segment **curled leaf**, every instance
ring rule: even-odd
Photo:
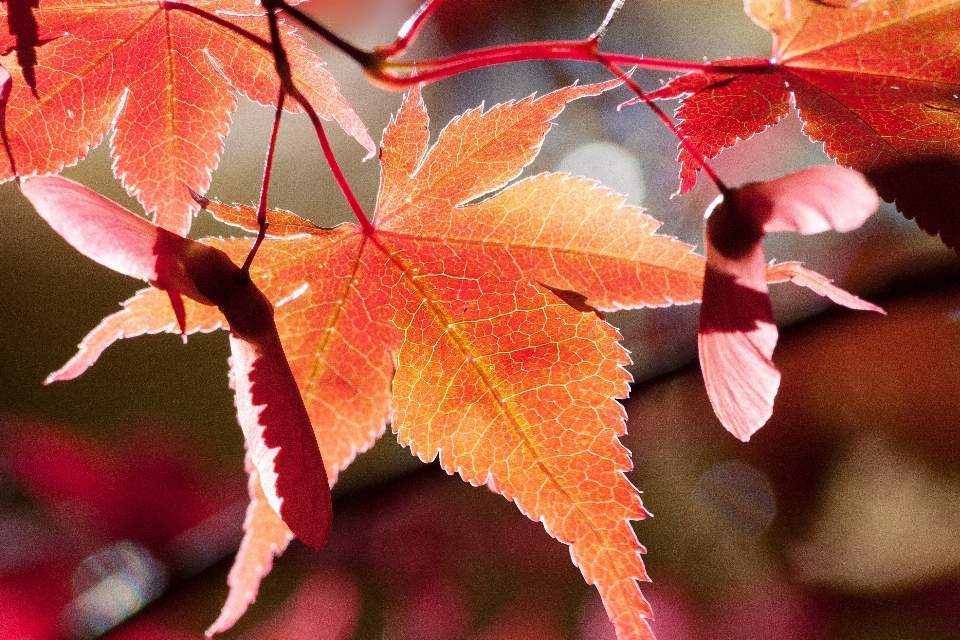
[[[222,251],[161,229],[78,183],[59,177],[44,177],[23,182],[21,189],[45,220],[74,247],[88,257],[120,273],[148,280],[170,295],[182,334],[186,334],[185,309],[178,296],[183,295],[200,303],[217,306],[230,325],[235,378],[238,418],[270,506],[281,516],[293,532],[305,542],[318,548],[324,546],[332,517],[332,504],[323,461],[296,383],[279,340],[271,303]]]
[[[744,442],[770,418],[781,375],[771,360],[778,335],[768,294],[767,281],[791,280],[848,307],[880,311],[880,309],[832,286],[826,278],[805,270],[794,273],[780,264],[782,273],[771,277],[760,240],[769,231],[790,231],[811,234],[827,230],[848,231],[858,228],[876,209],[879,203],[878,196],[858,172],[834,166],[819,166],[805,169],[771,181],[747,184],[721,196],[709,210],[705,234],[706,264],[698,340],[700,361],[709,398],[721,424]]]

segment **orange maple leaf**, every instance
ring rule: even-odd
[[[248,487],[251,500],[244,522],[244,536],[227,580],[231,591],[219,617],[207,630],[206,635],[211,636],[231,628],[255,599],[261,579],[270,572],[274,557],[282,554],[294,536],[283,521],[269,505],[261,484],[259,474],[248,454],[245,465],[249,476]]]
[[[203,0],[180,2],[40,0],[34,8],[25,2],[5,3],[0,13],[0,61],[15,77],[6,112],[6,129],[17,173],[22,176],[55,173],[79,160],[112,129],[111,148],[115,174],[162,227],[184,236],[189,229],[191,217],[198,209],[187,188],[202,193],[210,186],[210,174],[218,164],[231,115],[237,105],[234,90],[261,104],[275,104],[279,89],[271,52],[224,25],[229,24],[269,41],[263,9],[255,0]],[[372,154],[376,148],[365,127],[319,59],[288,25],[280,24],[296,84],[322,117],[334,120]],[[0,179],[10,179],[15,174],[6,158],[0,159]],[[288,109],[295,112],[300,108],[294,103]]]
[[[650,97],[662,99],[685,97],[677,112],[681,132],[707,159],[779,121],[786,113],[793,96],[808,137],[823,142],[826,153],[843,165],[859,170],[869,178],[883,199],[894,202],[902,212],[931,234],[939,234],[948,246],[960,250],[960,67],[955,46],[960,39],[960,0],[825,2],[817,0],[746,0],[745,8],[754,21],[774,35],[772,60],[745,59],[714,62],[717,71],[680,76]],[[693,187],[701,164],[691,153],[681,150],[681,192]],[[736,66],[751,66],[749,73],[738,72]]]
[[[384,133],[380,195],[372,223],[323,229],[284,210],[269,212],[268,240],[261,247],[250,276],[276,307],[275,322],[310,417],[331,485],[359,451],[369,448],[390,422],[400,441],[426,462],[439,456],[443,467],[475,485],[488,484],[566,544],[588,582],[596,584],[621,639],[651,637],[645,619],[651,614],[636,582],[646,578],[631,520],[646,517],[638,493],[623,474],[631,468],[629,453],[617,440],[624,431],[624,411],[615,400],[628,394],[627,356],[614,329],[593,312],[699,301],[703,285],[705,260],[677,239],[654,234],[659,223],[597,183],[563,174],[541,174],[516,183],[479,202],[478,198],[503,187],[534,158],[552,121],[570,100],[597,94],[619,84],[615,82],[569,87],[541,97],[469,111],[451,122],[429,149],[427,113],[418,89],[413,89]],[[140,292],[86,337],[77,355],[50,380],[79,376],[117,338],[179,329],[165,292],[148,289]],[[263,519],[248,520],[246,551],[238,556],[238,566],[266,566],[283,524],[265,510]],[[211,630],[219,631],[236,618],[256,592],[260,571],[237,570],[228,610]],[[257,228],[255,209],[204,201],[205,208],[221,220],[251,231]],[[219,311],[186,301],[187,332],[226,328]],[[822,294],[833,289],[795,264],[789,270],[771,268],[767,279],[815,283]],[[251,239],[205,239],[240,263],[250,249]]]

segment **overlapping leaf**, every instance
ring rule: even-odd
[[[319,549],[325,545],[332,517],[332,506],[329,484],[314,479],[326,476],[309,417],[282,346],[274,319],[274,306],[227,255],[210,246],[177,235],[152,224],[80,184],[58,176],[33,178],[21,184],[21,190],[48,224],[72,246],[87,257],[122,274],[148,280],[167,295],[181,331],[186,337],[186,314],[183,297],[205,306],[216,306],[230,326],[233,382],[238,418],[251,460],[256,468],[263,493],[272,508],[303,541]]]
[[[658,223],[595,182],[559,174],[543,174],[516,183],[478,203],[476,199],[503,186],[534,158],[552,120],[569,101],[614,87],[614,83],[569,87],[540,98],[473,110],[452,121],[429,150],[426,108],[414,89],[384,134],[381,187],[377,210],[369,229],[350,224],[324,230],[288,212],[270,212],[270,239],[261,247],[251,275],[276,308],[276,325],[308,410],[331,483],[357,452],[369,447],[390,421],[401,442],[426,461],[439,457],[444,468],[475,484],[488,484],[571,547],[572,556],[589,582],[596,584],[622,639],[648,637],[647,608],[636,582],[646,577],[630,521],[645,516],[638,494],[623,475],[630,467],[629,453],[619,444],[625,414],[615,398],[626,396],[629,377],[622,367],[628,360],[616,331],[591,311],[697,302],[703,286],[704,260],[683,243],[654,233]],[[116,338],[175,329],[177,323],[162,291],[144,290],[89,335],[75,358],[53,378],[78,376]],[[257,228],[254,209],[207,202],[206,207],[220,219],[249,230]],[[224,319],[187,301],[187,331],[209,331],[225,324]],[[238,262],[246,256],[251,240],[207,239]],[[255,521],[247,537],[258,538]],[[273,539],[266,526],[260,541]],[[786,274],[802,279],[802,268]]]
[[[255,599],[262,578],[271,571],[274,557],[283,553],[294,535],[268,503],[261,484],[259,474],[248,455],[246,466],[249,477],[248,487],[251,500],[244,523],[244,535],[233,566],[228,576],[229,595],[220,615],[205,634],[211,636],[231,628]]]
[[[36,8],[25,2],[6,2],[0,12],[0,62],[14,75],[14,87],[7,106],[6,129],[18,174],[55,173],[80,159],[113,128],[111,145],[115,173],[161,226],[183,236],[197,207],[187,187],[202,194],[209,186],[211,172],[217,166],[236,100],[234,90],[263,105],[276,102],[279,86],[270,52],[226,25],[231,25],[268,41],[267,27],[261,6],[252,0],[200,0],[181,3],[145,2],[137,0],[40,0]],[[324,69],[320,60],[287,25],[283,25],[283,39],[290,57],[295,82],[323,118],[332,119],[373,154],[375,146],[350,104],[340,95],[336,82]],[[5,157],[0,160],[0,178],[10,179],[14,173]]]
[[[686,97],[677,112],[681,132],[708,158],[780,120],[786,113],[793,95],[808,136],[824,143],[825,151],[834,159],[867,175],[884,199],[895,202],[900,210],[955,249],[960,248],[960,51],[960,3],[956,0],[873,0],[863,3],[827,3],[814,0],[745,0],[747,13],[774,36],[772,61],[738,60],[716,62],[716,71],[679,77],[652,96],[656,98]],[[681,152],[683,192],[692,187],[700,163],[688,153]],[[737,71],[737,66],[749,66],[749,72]]]

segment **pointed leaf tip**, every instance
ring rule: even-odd
[[[202,209],[206,210],[210,203],[209,199],[201,195],[188,186],[187,188],[190,194],[193,199]]]
[[[283,522],[266,500],[258,473],[248,454],[246,460],[246,467],[249,474],[248,486],[250,501],[243,527],[244,536],[227,580],[230,590],[226,601],[219,616],[204,634],[208,637],[229,630],[244,613],[257,596],[261,581],[271,570],[274,557],[283,553],[293,536],[287,525]]]

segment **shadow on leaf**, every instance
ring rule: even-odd
[[[866,175],[883,199],[894,202],[905,217],[915,220],[922,229],[932,235],[940,235],[942,242],[955,251],[960,252],[960,157],[933,157],[928,159],[914,161],[867,171]]]

